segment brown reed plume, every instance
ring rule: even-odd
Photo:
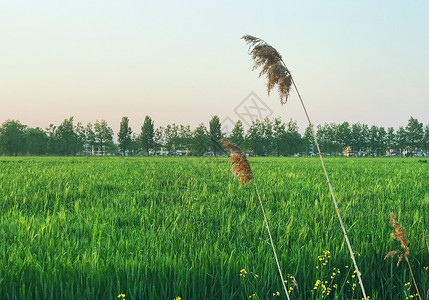
[[[264,218],[265,223],[266,227],[269,237],[274,256],[280,276],[281,280],[287,299],[290,300],[289,294],[284,280],[279,262],[277,256],[274,244],[265,212],[259,192],[251,170],[250,164],[245,154],[240,147],[228,140],[224,138],[220,140],[220,144],[224,145],[226,150],[230,151],[230,158],[229,162],[231,165],[232,173],[234,177],[239,178],[240,182],[240,188],[243,183],[248,184],[253,178],[253,181],[258,198]]]
[[[224,138],[220,140],[220,144],[224,145],[226,150],[230,151],[230,158],[229,162],[231,165],[232,173],[234,177],[239,178],[240,182],[240,187],[244,183],[248,183],[254,178],[251,170],[249,162],[244,152],[240,148],[240,147],[235,144]]]
[[[323,159],[311,121],[308,113],[301,96],[290,72],[286,66],[279,52],[273,47],[261,39],[250,35],[246,35],[242,37],[249,46],[249,53],[252,57],[254,64],[253,69],[262,68],[259,74],[260,78],[265,73],[268,80],[268,94],[275,85],[277,85],[279,90],[281,104],[285,104],[289,95],[289,92],[292,84],[297,93],[309,124],[314,143],[316,147],[332,198],[337,215],[350,255],[352,259],[363,295],[363,299],[367,299],[366,293],[364,287],[353,251],[346,232],[334,193]]]
[[[396,232],[391,234],[391,237],[400,242],[402,249],[395,250],[388,252],[384,259],[386,259],[390,257],[394,258],[398,253],[398,260],[397,265],[398,267],[403,258],[407,263],[411,274],[416,291],[420,300],[421,298],[412,270],[411,265],[408,258],[410,251],[410,249],[408,245],[409,241],[405,230],[396,219],[395,213],[391,212],[390,215],[390,223]]]
[[[384,259],[386,259],[390,257],[395,257],[397,253],[398,255],[398,260],[397,265],[398,267],[403,258],[407,259],[408,261],[409,249],[408,245],[409,241],[407,237],[405,229],[401,226],[399,222],[396,221],[396,217],[392,211],[390,214],[390,223],[394,229],[396,231],[395,232],[391,234],[392,238],[393,238],[401,243],[401,246],[403,250],[395,250],[388,252]]]
[[[292,77],[289,71],[284,64],[281,56],[275,48],[269,45],[264,41],[256,37],[250,35],[246,35],[242,37],[249,45],[250,55],[252,56],[254,63],[254,70],[261,67],[259,77],[265,74],[268,80],[267,86],[268,96],[276,84],[277,85],[281,103],[285,104],[287,101],[292,83]]]

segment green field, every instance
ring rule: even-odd
[[[117,299],[118,294],[124,293],[127,299],[173,299],[179,296],[183,299],[247,299],[255,293],[254,299],[285,299],[259,205],[252,185],[242,187],[232,178],[226,158],[86,158],[3,158],[0,163],[0,299]],[[389,213],[393,211],[407,231],[411,247],[410,260],[423,300],[429,287],[429,250],[423,235],[425,229],[429,236],[429,165],[416,159],[368,158],[358,159],[332,158],[325,161],[359,266],[367,292],[374,299],[402,299],[415,292],[407,265],[403,261],[397,268],[395,259],[383,260],[386,253],[401,246],[390,237]],[[319,161],[315,158],[251,158],[250,162],[262,197],[284,275],[294,276],[298,284],[291,292],[291,299],[322,299],[324,295],[321,284],[314,289],[317,279],[331,289],[328,299],[362,299],[353,269]],[[273,296],[279,290],[280,296]]]

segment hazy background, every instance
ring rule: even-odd
[[[246,33],[262,38],[278,49],[292,73],[307,106],[314,123],[357,121],[380,126],[405,126],[409,117],[413,116],[425,124],[429,124],[429,1],[271,1],[181,1],[43,1],[3,1],[0,7],[0,122],[14,118],[29,126],[46,128],[50,122],[58,125],[67,117],[74,116],[76,122],[93,122],[97,119],[105,119],[117,133],[122,116],[128,116],[134,132],[139,131],[145,115],[151,115],[156,127],[170,123],[189,124],[193,127],[217,114],[222,119],[230,117],[235,121],[237,117],[233,110],[253,91],[273,110],[272,117],[279,116],[284,120],[297,119],[302,132],[307,125],[295,91],[286,105],[281,106],[276,90],[267,97],[265,79],[259,79],[257,71],[252,71],[252,62],[247,53],[248,46],[239,38]]]

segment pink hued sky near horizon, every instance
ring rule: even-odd
[[[66,118],[74,115],[75,122],[89,123],[104,119],[117,133],[122,116],[128,116],[134,132],[138,132],[146,115],[151,115],[156,127],[174,123],[195,126],[203,122],[207,125],[213,114],[226,122],[241,120],[248,121],[255,117],[281,117],[286,123],[290,119],[297,120],[301,133],[307,124],[296,93],[292,92],[287,104],[282,106],[275,90],[269,97],[266,92],[266,80],[258,77],[258,71],[252,71],[252,61],[247,53],[248,47],[240,37],[248,33],[264,39],[279,51],[291,72],[315,124],[347,121],[387,127],[406,126],[408,119],[412,116],[424,124],[429,124],[429,18],[429,1],[400,2],[380,1],[362,1],[358,2],[278,1],[266,6],[254,1],[178,2],[170,1],[147,3],[139,1],[78,1],[73,2],[37,1],[8,2],[3,5],[0,14],[0,32],[2,39],[0,62],[0,123],[13,118],[28,126],[45,128],[51,123],[58,125]]]

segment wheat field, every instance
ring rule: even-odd
[[[254,188],[241,184],[232,177],[227,157],[212,158],[164,157],[139,158],[91,157],[70,158],[30,157],[4,158],[0,159],[0,299],[118,299],[119,294],[128,299],[284,299],[284,294]],[[404,262],[396,266],[397,260],[384,258],[389,251],[399,248],[399,243],[389,235],[394,231],[389,223],[389,214],[393,211],[407,232],[410,250],[409,258],[420,291],[424,299],[429,288],[429,248],[424,233],[429,231],[429,165],[418,159],[408,158],[328,158],[326,164],[367,292],[371,299],[405,299],[415,294],[408,268]],[[253,174],[256,178],[291,299],[361,299],[361,295],[320,164],[316,158],[250,158]]]

